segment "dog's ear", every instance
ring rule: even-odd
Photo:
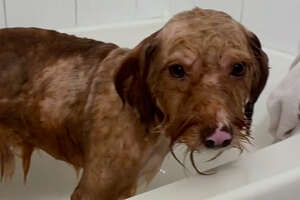
[[[158,49],[158,40],[157,36],[159,32],[159,30],[147,38],[145,39],[126,56],[122,62],[119,70],[116,75],[114,80],[116,89],[123,102],[123,103],[127,103],[131,106],[137,109],[140,115],[140,120],[144,123],[149,123],[154,120],[155,114],[157,110],[147,82],[151,61],[154,57]]]
[[[248,40],[251,51],[252,51],[256,61],[255,65],[257,65],[254,76],[253,84],[251,88],[250,98],[245,108],[245,114],[248,119],[251,120],[255,103],[260,95],[266,84],[269,73],[268,58],[266,54],[262,49],[261,43],[260,42],[258,38],[254,33],[250,32],[249,34],[248,32]]]

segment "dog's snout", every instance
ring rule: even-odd
[[[220,148],[225,147],[231,144],[233,138],[230,129],[226,128],[218,128],[210,135],[204,139],[204,145],[208,148]]]

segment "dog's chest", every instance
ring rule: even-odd
[[[144,187],[152,180],[159,170],[164,159],[169,150],[170,139],[169,139],[162,134],[157,140],[156,144],[151,147],[146,153],[144,157],[144,163],[142,168],[140,171],[138,181],[138,188],[139,190]]]

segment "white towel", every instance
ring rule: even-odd
[[[269,130],[275,139],[275,141],[279,141],[284,139],[294,134],[296,127],[300,125],[300,53],[293,62],[288,73],[278,86],[271,94],[268,99],[267,104],[268,109],[270,117],[270,125]]]

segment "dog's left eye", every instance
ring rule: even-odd
[[[231,75],[236,76],[243,76],[245,72],[246,67],[245,66],[243,63],[237,63],[239,64],[234,64],[233,67],[231,74]]]
[[[176,64],[172,65],[169,67],[170,74],[174,77],[177,78],[183,78],[185,75],[186,74],[183,66]]]

